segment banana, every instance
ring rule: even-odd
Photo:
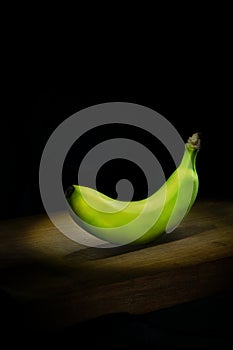
[[[188,140],[185,146],[183,157],[180,164],[166,182],[153,194],[149,197],[143,200],[130,202],[115,200],[98,191],[84,186],[74,185],[68,187],[65,194],[70,207],[75,216],[76,220],[80,226],[90,233],[106,241],[118,245],[129,244],[144,244],[149,243],[157,239],[162,235],[173,231],[188,213],[193,205],[197,196],[199,183],[196,168],[196,157],[200,147],[200,141],[199,134],[195,133]]]

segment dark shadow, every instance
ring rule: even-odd
[[[117,349],[195,349],[203,347],[210,349],[216,348],[220,349],[224,349],[233,345],[233,324],[232,320],[233,304],[233,291],[229,290],[208,297],[141,315],[134,315],[127,313],[123,313],[104,315],[91,320],[79,323],[57,330],[49,330],[43,331],[39,328],[31,328],[28,313],[23,304],[18,304],[8,295],[4,292],[0,290],[0,299],[2,312],[1,317],[3,327],[1,329],[2,340],[6,341],[9,346],[17,341],[17,345],[22,345],[29,348],[40,348],[45,345],[54,348],[61,348],[74,347],[78,349],[85,348]]]
[[[110,248],[104,248],[98,249],[100,248],[89,247],[84,250],[79,250],[66,255],[66,259],[73,259],[78,261],[102,259],[120,255],[135,251],[136,251],[168,243],[174,241],[178,241],[185,238],[189,237],[193,235],[199,234],[208,230],[214,229],[216,226],[208,224],[198,225],[191,225],[187,225],[184,227],[179,227],[173,232],[169,234],[166,234],[162,236],[157,240],[153,242],[146,244],[134,245],[130,244],[118,247]]]

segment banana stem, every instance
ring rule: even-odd
[[[200,133],[195,133],[190,137],[189,138],[186,144],[187,146],[190,150],[194,150],[199,151],[200,149]]]
[[[187,140],[186,146],[189,151],[192,164],[194,171],[196,171],[196,160],[197,154],[200,149],[201,142],[200,141],[200,133],[194,133],[190,138],[189,136],[188,142]]]

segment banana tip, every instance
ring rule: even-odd
[[[74,186],[72,186],[72,185],[68,187],[65,191],[65,196],[67,199],[71,196],[75,189]]]

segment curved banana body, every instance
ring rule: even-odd
[[[131,243],[136,244],[141,244],[148,243],[158,238],[164,233],[173,231],[187,214],[194,203],[198,192],[198,176],[196,170],[196,156],[200,146],[200,142],[198,134],[194,134],[186,143],[183,157],[179,166],[159,190],[149,197],[139,201],[134,201],[128,202],[115,200],[93,189],[87,187],[75,185],[69,187],[66,196],[69,204],[71,208],[76,215],[80,226],[90,233],[106,241],[119,245]]]

